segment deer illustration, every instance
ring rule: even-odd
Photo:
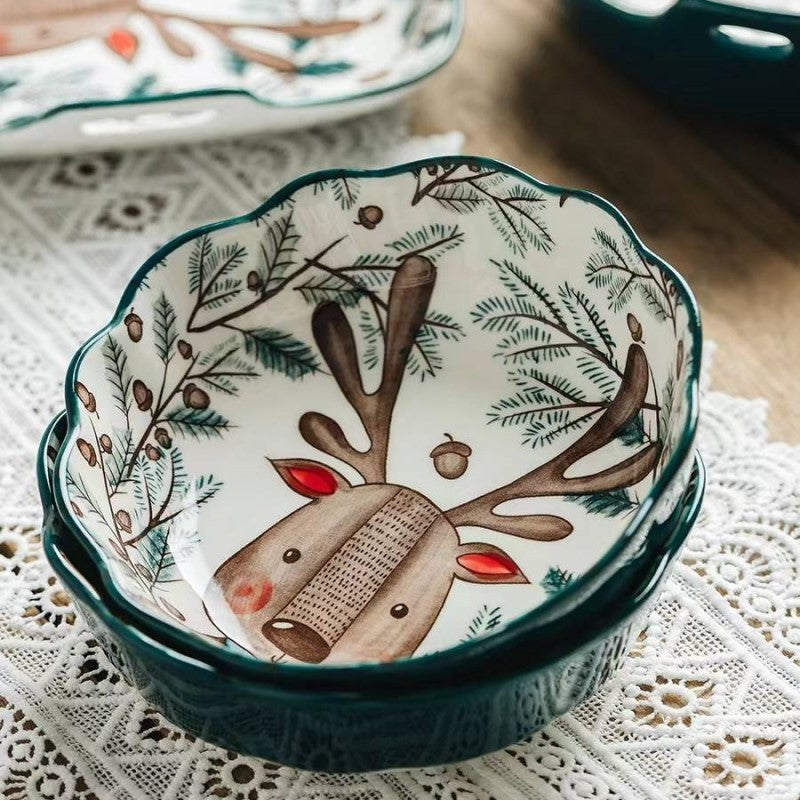
[[[589,475],[565,475],[573,465],[611,442],[639,414],[649,388],[649,365],[640,344],[630,344],[619,390],[592,426],[560,454],[507,484],[445,511],[415,489],[387,482],[387,457],[392,416],[410,350],[424,321],[436,278],[436,269],[429,259],[414,254],[397,267],[388,296],[383,366],[379,388],[370,394],[363,387],[353,330],[341,307],[331,301],[316,307],[312,317],[313,337],[342,394],[357,413],[370,441],[365,451],[354,448],[338,423],[328,416],[311,410],[300,417],[299,430],[304,440],[318,450],[355,468],[365,483],[354,485],[331,466],[312,460],[292,459],[271,461],[289,488],[312,501],[272,526],[219,567],[204,596],[207,613],[220,630],[236,640],[246,635],[248,649],[267,658],[278,651],[305,663],[364,660],[379,661],[411,656],[434,624],[455,579],[486,584],[529,583],[509,554],[491,543],[460,543],[458,528],[476,526],[543,543],[563,539],[574,527],[562,517],[539,514],[510,516],[495,511],[499,505],[512,499],[595,493],[636,485],[656,467],[662,443],[653,441],[617,464]]]
[[[233,35],[238,28],[252,28],[304,39],[309,39],[351,32],[364,24],[375,21],[380,15],[369,20],[341,19],[318,21],[299,20],[288,24],[245,23],[229,23],[169,12],[161,13],[141,5],[139,0],[27,0],[21,3],[16,0],[0,0],[0,56],[9,56],[35,52],[72,43],[93,36],[99,37],[110,50],[125,61],[132,61],[139,49],[138,37],[130,30],[128,22],[132,14],[140,13],[150,21],[164,45],[180,58],[192,58],[195,54],[194,47],[170,27],[170,19],[191,22],[244,59],[289,74],[297,72],[297,66],[290,59],[244,44]]]

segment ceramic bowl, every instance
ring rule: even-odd
[[[592,46],[638,82],[667,98],[702,113],[722,114],[761,126],[795,124],[800,120],[800,107],[796,101],[800,75],[800,4],[795,0],[567,0],[566,5],[578,27]]]
[[[462,0],[280,0],[268,3],[236,2],[221,4],[203,0],[29,0],[23,3],[0,0],[0,157],[89,149],[135,147],[321,124],[373,111],[396,101],[447,61],[457,46],[462,26]]]
[[[167,245],[143,266],[128,286],[113,321],[79,350],[66,378],[70,430],[56,467],[55,495],[60,516],[98,561],[104,588],[127,615],[159,631],[160,639],[204,660],[287,681],[362,683],[366,666],[376,682],[435,673],[515,647],[530,628],[571,611],[618,571],[636,563],[653,523],[669,518],[688,482],[696,420],[700,336],[696,305],[680,276],[642,246],[616,209],[592,195],[549,187],[497,161],[461,157],[429,160],[378,172],[333,171],[300,178],[248,216],[191,231]]]
[[[445,684],[373,691],[366,680],[360,690],[342,691],[322,685],[314,689],[288,689],[266,680],[244,679],[226,668],[218,669],[171,648],[147,633],[104,593],[101,575],[74,535],[60,519],[52,501],[47,471],[58,444],[47,434],[41,449],[38,467],[45,515],[44,547],[53,568],[76,601],[91,630],[111,660],[131,684],[137,687],[151,704],[179,726],[227,748],[302,768],[341,772],[416,766],[457,761],[501,748],[532,733],[591,694],[616,669],[666,577],[698,513],[703,494],[704,474],[699,457],[686,491],[669,522],[658,527],[661,544],[627,584],[623,599],[600,596],[589,614],[563,624],[552,625],[533,652],[515,653],[481,676],[453,671]]]

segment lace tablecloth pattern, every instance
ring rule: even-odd
[[[800,449],[767,441],[767,404],[706,390],[699,442],[710,474],[702,516],[670,581],[621,672],[588,702],[529,740],[490,756],[462,764],[414,771],[345,776],[304,773],[230,753],[184,734],[157,714],[117,674],[82,623],[43,558],[39,538],[40,513],[33,472],[35,449],[42,429],[63,403],[63,371],[77,344],[109,318],[124,283],[141,262],[172,235],[202,223],[248,211],[291,177],[325,166],[373,166],[459,150],[459,134],[410,140],[404,113],[397,111],[330,129],[241,143],[231,142],[140,153],[90,155],[0,166],[0,785],[5,799],[130,800],[141,798],[231,798],[235,800],[667,800],[799,800],[800,777]]]

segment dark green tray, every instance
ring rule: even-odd
[[[603,0],[565,0],[565,4],[576,27],[594,49],[624,71],[638,83],[679,104],[713,117],[722,115],[756,125],[787,126],[800,122],[800,16],[726,6],[709,0],[680,0],[663,14],[650,16],[624,11]],[[725,26],[757,30],[785,37],[786,42],[765,46],[744,43],[736,38],[737,30],[727,32]]]

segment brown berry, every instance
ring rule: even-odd
[[[158,443],[160,445],[165,448],[170,448],[172,443],[171,437],[166,429],[162,427],[158,427],[154,433],[154,437]]]
[[[97,463],[97,459],[95,449],[89,442],[82,438],[77,439],[77,446],[81,454],[87,462],[90,467],[94,467]]]
[[[372,205],[368,206],[364,206],[358,210],[358,222],[355,224],[359,224],[370,230],[375,228],[383,219],[383,212],[381,208],[377,206]]]
[[[192,346],[186,341],[181,338],[177,343],[177,347],[181,356],[186,360],[192,359],[193,351]]]
[[[132,529],[130,513],[123,509],[116,512],[115,519],[120,529],[126,533],[130,533]]]
[[[637,318],[633,314],[629,313],[627,315],[627,324],[632,338],[636,343],[642,340],[642,327]]]
[[[426,169],[427,173],[431,176],[435,176],[437,173],[437,166],[435,165],[430,165],[426,167]]]
[[[145,454],[150,461],[156,461],[160,459],[162,454],[160,450],[151,444],[147,444],[145,448]]]
[[[112,441],[110,437],[106,434],[102,434],[99,438],[99,443],[102,450],[107,453],[111,453],[112,449]]]
[[[136,379],[133,384],[133,393],[134,399],[138,407],[142,411],[146,411],[150,409],[152,405],[153,397],[152,391],[140,380]]]
[[[248,273],[247,280],[247,286],[250,291],[254,292],[258,292],[262,287],[262,280],[259,274],[254,269]]]
[[[115,539],[109,537],[108,541],[112,548],[121,558],[125,559],[126,555],[125,551],[121,544]]]
[[[444,433],[448,440],[440,444],[431,451],[430,456],[433,460],[437,473],[443,477],[450,480],[458,478],[463,475],[468,466],[468,460],[472,453],[472,448],[462,442],[454,441],[450,434]]]
[[[480,172],[480,166],[476,164],[469,164],[468,166],[468,170],[475,173]]]
[[[76,382],[75,387],[75,391],[79,399],[89,413],[94,413],[96,410],[96,401],[95,397],[82,382]]]
[[[189,408],[200,410],[208,408],[210,401],[208,394],[193,383],[188,383],[183,390],[183,402]]]
[[[84,516],[84,515],[80,508],[74,501],[70,501],[70,505],[72,510],[76,517],[80,518]]]
[[[180,610],[179,610],[173,605],[168,601],[162,597],[159,601],[163,608],[171,615],[180,621],[185,621],[185,617]]]
[[[140,316],[132,311],[123,319],[130,339],[134,342],[138,342],[141,340],[143,333],[143,322]]]

